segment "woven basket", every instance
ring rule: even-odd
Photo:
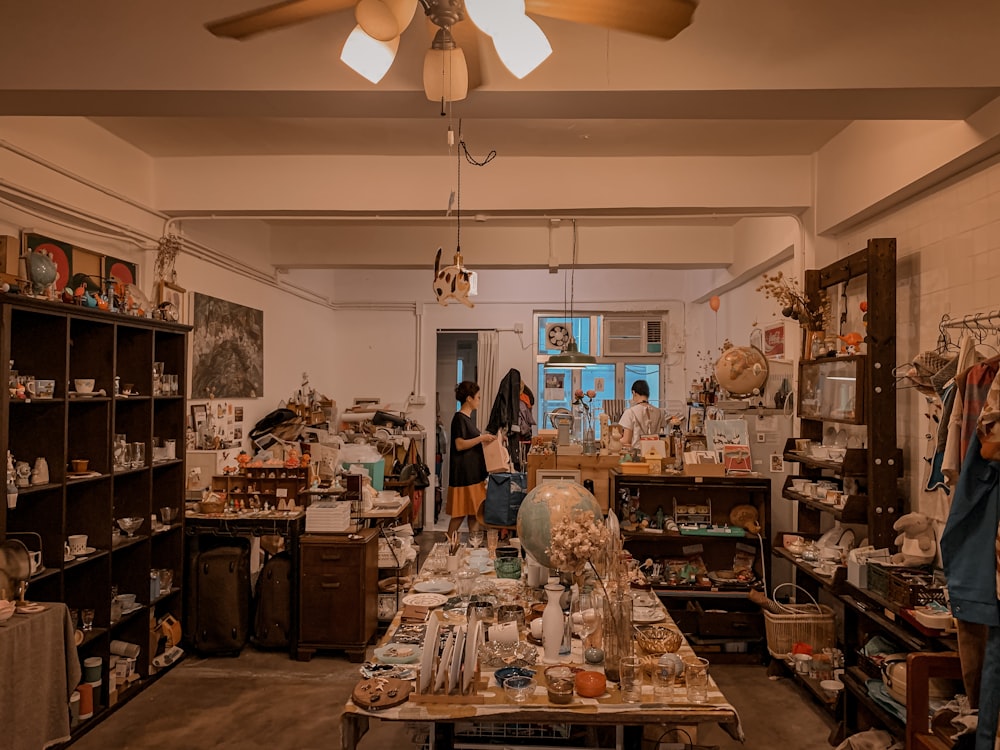
[[[224,501],[220,499],[213,499],[211,500],[202,500],[199,504],[199,512],[205,514],[223,513],[225,505]]]
[[[828,606],[819,604],[813,599],[811,604],[799,605],[781,605],[782,613],[775,613],[763,610],[768,650],[774,658],[787,659],[793,651],[793,646],[798,643],[808,644],[814,653],[835,645],[835,619],[833,610]],[[793,586],[812,598],[808,593],[793,584],[781,584],[775,588],[775,592],[783,586]]]
[[[661,626],[642,626],[635,627],[636,639],[639,645],[646,654],[657,656],[670,652],[677,652],[683,640],[681,634],[669,628]]]

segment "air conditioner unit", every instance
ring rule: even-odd
[[[662,353],[662,317],[646,318],[631,316],[619,316],[615,317],[605,317],[602,328],[603,334],[602,354],[607,357],[660,357]]]

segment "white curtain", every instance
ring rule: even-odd
[[[495,330],[483,330],[478,332],[478,349],[477,353],[478,383],[482,394],[480,407],[477,413],[477,425],[481,432],[487,427],[494,398],[499,387],[500,378],[499,367],[499,333]]]

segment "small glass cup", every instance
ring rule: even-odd
[[[491,557],[495,557],[495,551],[499,542],[499,529],[488,529],[486,532],[486,543]]]
[[[682,663],[675,653],[661,656],[653,668],[653,693],[658,702],[665,702],[672,694],[676,679],[682,668]]]
[[[534,692],[537,683],[535,679],[527,676],[512,676],[507,678],[503,682],[504,692],[509,700],[515,703],[522,703],[527,702]]]
[[[685,674],[687,686],[687,700],[696,703],[703,703],[707,701],[709,678],[709,661],[701,657],[696,657],[685,660]]]
[[[626,656],[621,658],[619,668],[619,684],[623,702],[630,703],[639,703],[642,699],[643,671],[643,660],[636,656]]]
[[[81,610],[81,615],[82,631],[91,631],[93,628],[95,614],[95,610],[92,608],[86,608]]]

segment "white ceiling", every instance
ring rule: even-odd
[[[83,116],[153,157],[386,155],[392,157],[448,155],[445,128],[461,126],[470,150],[479,157],[494,149],[499,157],[742,156],[811,155],[856,120],[964,120],[1000,95],[1000,3],[990,0],[945,3],[935,0],[702,0],[691,26],[669,41],[537,17],[555,53],[537,70],[519,82],[503,69],[485,36],[464,48],[480,72],[481,85],[443,115],[422,95],[421,65],[432,31],[420,16],[403,35],[395,64],[381,84],[372,86],[338,61],[340,47],[355,22],[350,10],[240,42],[215,38],[204,29],[203,23],[267,4],[267,0],[173,0],[168,4],[121,0],[0,0],[0,25],[9,31],[0,47],[0,115]],[[267,216],[267,206],[255,205],[252,211]]]

